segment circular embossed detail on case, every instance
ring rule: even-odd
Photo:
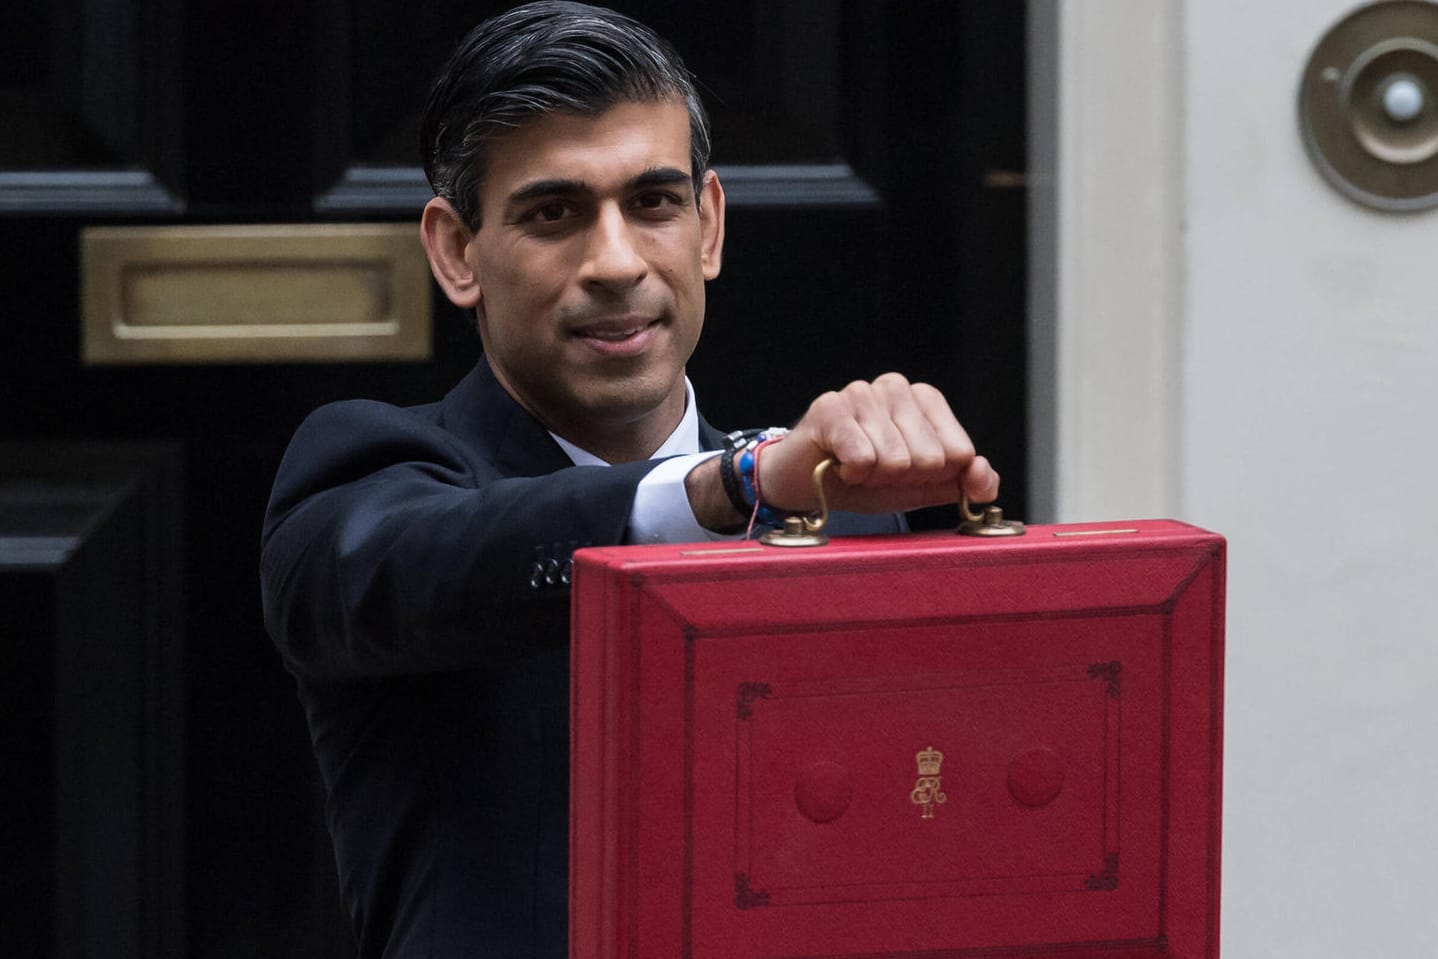
[[[1010,764],[1008,776],[1008,788],[1014,799],[1025,806],[1040,807],[1053,802],[1061,792],[1064,780],[1064,768],[1059,758],[1051,749],[1038,748],[1019,754]]]
[[[816,823],[825,823],[835,820],[847,810],[852,798],[852,788],[849,772],[845,767],[831,762],[818,762],[807,767],[798,778],[795,788],[795,801],[800,812],[807,818]]]

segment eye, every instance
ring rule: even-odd
[[[573,212],[568,205],[560,202],[551,202],[540,206],[531,211],[530,219],[543,223],[556,223],[563,220]]]
[[[513,221],[523,229],[538,236],[558,236],[566,234],[578,221],[580,209],[572,200],[565,198],[547,198],[526,209]]]
[[[639,211],[651,214],[665,214],[674,212],[683,207],[686,202],[684,196],[670,191],[654,190],[640,193],[634,197],[633,206]]]

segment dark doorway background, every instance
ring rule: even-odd
[[[85,226],[354,221],[414,222],[427,193],[413,157],[417,116],[430,75],[465,30],[506,3],[346,0],[6,0],[0,14],[0,280],[6,317],[0,345],[0,476],[23,476],[0,528],[0,640],[24,716],[3,744],[18,748],[3,836],[27,838],[0,878],[0,952],[44,956],[92,954],[62,943],[63,927],[84,924],[118,956],[314,957],[350,955],[303,718],[290,681],[262,630],[257,593],[258,528],[270,482],[290,433],[307,411],[328,400],[362,395],[404,404],[437,398],[474,363],[479,345],[464,316],[437,299],[433,359],[423,363],[87,366],[80,361],[79,237]],[[705,338],[690,371],[709,419],[724,428],[793,420],[817,392],[893,368],[941,387],[1005,478],[1005,510],[1025,514],[1025,6],[1008,0],[925,3],[848,0],[614,2],[671,38],[702,81],[715,126],[715,160],[731,195],[724,275],[711,285]],[[177,588],[152,590],[164,624],[146,653],[164,662],[134,687],[175,707],[138,711],[133,799],[152,825],[130,844],[137,904],[96,915],[72,916],[52,806],[67,749],[47,690],[77,664],[33,651],[57,640],[57,610],[100,601],[111,589],[65,593],[69,580],[5,551],[39,514],[22,506],[73,494],[75,456],[41,457],[35,449],[111,450],[118,444],[161,445],[165,481],[147,481],[135,515],[167,514],[171,557]],[[129,502],[130,480],[109,480],[94,503]],[[918,526],[953,525],[952,510],[925,512]],[[109,824],[104,795],[87,806],[102,832]]]

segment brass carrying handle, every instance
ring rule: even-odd
[[[960,487],[959,511],[961,528],[966,524],[973,526],[983,526],[987,521],[991,526],[996,523],[1005,525],[1010,528],[1017,527],[1015,531],[1006,535],[1016,535],[1021,533],[1024,524],[1003,520],[1001,511],[991,503],[975,511],[967,494]],[[806,528],[813,533],[820,533],[828,523],[829,510],[823,484],[825,474],[836,461],[832,458],[827,458],[816,465],[812,475],[814,492],[819,505],[817,511],[803,518]],[[991,532],[986,535],[996,535]]]
[[[812,474],[812,482],[819,509],[809,515],[786,517],[783,528],[769,531],[759,538],[766,545],[799,547],[824,545],[829,540],[823,531],[828,522],[830,512],[823,484],[825,474],[835,463],[834,458],[826,458],[816,465]],[[1022,536],[1025,532],[1024,523],[1004,519],[1002,509],[990,503],[981,510],[974,510],[967,494],[960,488],[959,508],[960,522],[955,532],[967,536],[998,537]]]
[[[823,483],[826,473],[835,463],[834,458],[826,458],[816,465],[812,474],[812,483],[815,495],[818,502],[818,509],[805,519],[805,525],[811,533],[820,533],[827,524],[829,517],[829,509]]]
[[[971,502],[967,494],[960,489],[961,494],[959,506],[960,514],[960,522],[981,523],[984,518],[984,513],[980,511],[976,511],[971,508]]]

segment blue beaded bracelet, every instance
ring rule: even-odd
[[[782,511],[777,511],[761,502],[755,480],[756,452],[759,445],[767,441],[781,439],[789,430],[782,428],[770,428],[750,439],[737,459],[737,470],[746,502],[754,511],[753,515],[756,521],[776,528],[782,526],[784,517],[792,514]]]

